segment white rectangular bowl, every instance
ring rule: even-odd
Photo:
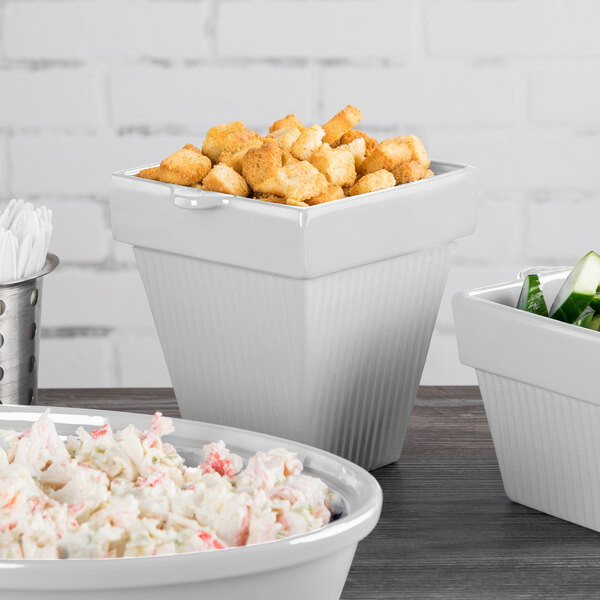
[[[477,215],[477,188],[474,168],[446,163],[432,163],[437,177],[307,208],[275,204],[135,178],[136,169],[113,175],[111,187],[111,213],[114,239],[133,245],[182,416],[276,434],[331,451],[372,469],[399,459],[456,240],[474,231]]]
[[[596,332],[515,309],[522,284],[520,280],[458,294],[452,298],[461,363],[475,367],[506,494],[513,501],[594,530],[600,531],[600,334]],[[570,269],[562,269],[543,273],[540,279],[549,306]]]
[[[306,473],[320,478],[343,496],[345,508],[342,517],[318,530],[276,541],[215,551],[137,558],[48,560],[44,559],[0,559],[0,598],[8,600],[69,600],[114,598],[120,600],[162,600],[166,597],[179,600],[217,599],[222,600],[261,600],[284,597],[288,600],[337,600],[341,594],[358,542],[370,533],[379,519],[382,501],[381,490],[376,480],[367,472],[346,460],[307,446],[265,435],[216,425],[174,419],[175,433],[165,437],[185,458],[188,465],[202,461],[202,445],[222,439],[232,451],[245,458],[260,450],[282,447],[297,453],[304,464]],[[59,435],[74,434],[78,426],[98,428],[108,421],[116,430],[131,424],[146,430],[152,418],[148,415],[61,407],[51,409],[50,418],[55,422]],[[0,429],[26,430],[45,411],[44,407],[12,407],[0,405]]]

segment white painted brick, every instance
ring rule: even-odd
[[[107,337],[93,337],[42,338],[40,345],[38,388],[72,388],[113,387],[117,385],[110,342]]]
[[[453,333],[435,331],[432,337],[431,343],[420,384],[423,385],[476,385],[477,383],[475,372],[473,368],[461,364],[459,360],[456,338]]]
[[[5,7],[4,28],[6,53],[9,58],[30,59],[85,59],[93,57],[126,58],[148,57],[161,58],[205,58],[210,51],[210,42],[207,24],[211,9],[209,2],[159,2],[137,1],[119,2],[114,0],[90,2],[64,2],[60,1],[8,2]]]
[[[431,156],[441,160],[470,163],[478,167],[482,188],[529,191],[535,190],[590,189],[600,185],[600,171],[597,167],[597,153],[600,146],[600,137],[596,135],[580,135],[561,132],[537,131],[526,132],[474,131],[430,129],[425,137],[426,145]]]
[[[323,72],[324,118],[334,114],[349,103],[359,107],[363,113],[364,124],[378,126],[403,125],[407,123],[445,125],[460,124],[471,125],[512,124],[516,118],[518,102],[518,82],[514,72],[504,67],[483,65],[475,67],[428,66],[351,68],[341,67],[326,67]]]
[[[598,65],[584,67],[552,68],[539,69],[534,71],[531,78],[531,115],[534,122],[553,125],[568,124],[582,125],[589,124],[598,124],[600,120],[600,69]]]
[[[452,0],[435,0],[429,3],[427,18],[427,44],[432,54],[439,57],[456,56],[470,59],[474,57],[551,56],[579,56],[600,55],[600,38],[597,25],[600,15],[600,4],[593,0],[554,0],[547,2],[532,0],[507,1],[503,0]]]
[[[407,58],[411,45],[411,36],[414,29],[412,2],[405,0],[353,0],[342,3],[338,1],[290,1],[284,2],[272,0],[249,2],[243,0],[219,3],[217,29],[218,55],[225,57],[282,58],[286,57],[354,59],[377,58]]]
[[[115,339],[119,364],[118,368],[120,379],[118,384],[122,387],[173,387],[171,382],[157,333],[153,332],[120,332],[115,335]]]
[[[201,144],[202,140],[187,135],[171,136],[116,136],[111,134],[89,135],[18,134],[11,140],[12,183],[16,195],[38,194],[51,194],[76,196],[84,194],[109,195],[110,174],[116,171],[152,163],[156,163],[189,142]]]
[[[138,271],[97,271],[85,270],[72,267],[62,267],[44,279],[43,302],[43,325],[50,327],[106,327],[133,326],[154,327],[150,310]]]
[[[56,68],[34,71],[20,69],[0,69],[0,127],[14,128],[59,127],[95,127],[99,122],[101,110],[100,100],[103,96],[99,84],[99,78],[95,72],[89,69],[76,68],[66,69]]]
[[[513,280],[520,271],[531,265],[523,264],[523,260],[518,260],[505,264],[491,263],[487,265],[471,266],[456,264],[452,266],[442,299],[436,325],[446,330],[454,328],[454,322],[451,304],[451,299],[456,293],[507,281]]]
[[[582,201],[575,201],[571,198],[566,198],[562,201],[538,202],[530,203],[527,207],[527,213],[528,231],[526,239],[526,252],[534,261],[541,262],[560,261],[566,264],[573,264],[591,249],[600,252],[600,237],[598,233],[600,220],[600,199],[596,196],[595,198]]]
[[[493,202],[487,201],[480,203],[477,229],[473,234],[464,239],[459,240],[457,252],[457,257],[478,261],[487,261],[499,259],[513,258],[521,252],[521,241],[524,236],[523,210],[519,201],[515,202],[507,201]]]
[[[53,211],[53,232],[50,247],[50,251],[58,255],[61,261],[75,263],[103,262],[107,257],[109,248],[110,234],[105,213],[105,207],[98,203],[86,200],[68,201],[48,201],[40,200],[36,205],[44,204]]]
[[[8,169],[9,144],[7,136],[0,135],[0,200],[8,199],[9,189],[10,184],[9,180]]]
[[[313,107],[316,91],[312,89],[312,77],[309,69],[305,67],[288,67],[265,65],[243,66],[165,68],[154,66],[140,66],[118,69],[111,75],[111,109],[114,121],[118,126],[165,125],[188,127],[199,126],[205,128],[224,122],[242,120],[249,126],[267,126],[277,118],[293,112],[303,119],[307,119],[314,115]]]

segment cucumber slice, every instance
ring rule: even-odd
[[[586,328],[591,329],[592,321],[594,319],[594,315],[593,311],[591,311],[586,313],[574,322],[574,326],[575,325]]]
[[[559,290],[550,310],[551,317],[564,322],[574,323],[588,306],[594,297],[600,282],[600,256],[594,252],[589,252],[575,266]]]
[[[590,301],[589,307],[593,309],[596,312],[600,312],[600,286],[597,290],[595,295],[591,302]]]
[[[597,315],[592,311],[588,308],[586,311],[574,324],[578,326],[590,329],[596,331],[600,331],[600,315]]]
[[[517,306],[520,310],[522,310],[543,316],[548,316],[547,306],[543,294],[539,278],[537,274],[530,274],[525,277],[519,298]]]

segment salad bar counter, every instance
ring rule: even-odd
[[[481,397],[477,387],[422,387],[411,420],[402,456],[398,462],[373,471],[383,490],[384,503],[381,518],[374,532],[360,543],[341,599],[382,600],[409,598],[491,599],[496,598],[579,598],[595,596],[600,586],[600,547],[596,532],[512,502],[506,497]],[[40,390],[37,404],[114,410],[152,414],[158,410],[171,417],[180,416],[171,390],[163,389]]]

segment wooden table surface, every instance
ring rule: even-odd
[[[383,488],[384,502],[381,519],[375,531],[360,544],[343,594],[342,599],[454,598],[459,599],[517,598],[600,598],[600,534],[513,503],[506,499],[478,387],[423,387],[413,414],[402,457],[398,462],[373,472]],[[131,389],[87,390],[40,390],[38,403],[43,404],[152,413],[157,409],[170,416],[179,416],[171,389]]]

